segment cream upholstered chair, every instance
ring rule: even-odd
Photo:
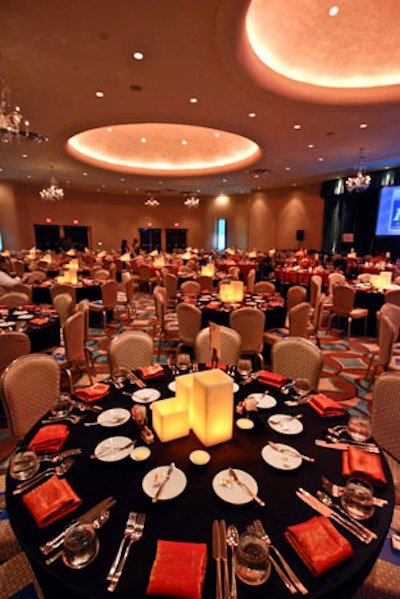
[[[115,368],[124,367],[132,371],[142,367],[150,366],[153,362],[154,346],[152,337],[147,333],[143,331],[124,331],[112,338],[108,348],[108,357],[111,373]]]
[[[93,312],[100,313],[102,316],[102,322],[104,330],[106,330],[107,320],[107,312],[113,312],[115,308],[117,302],[118,284],[114,279],[110,279],[103,282],[101,286],[101,291],[102,299],[90,302],[89,303],[89,310]]]
[[[240,268],[237,266],[230,266],[228,270],[228,275],[230,279],[235,280],[239,280],[240,272]]]
[[[368,313],[368,309],[364,308],[354,308],[355,290],[348,285],[336,285],[333,289],[333,304],[328,319],[327,331],[331,328],[333,317],[340,317],[347,320],[347,337],[350,337],[352,321],[356,319],[364,319],[364,336],[366,332]]]
[[[19,356],[30,354],[31,344],[30,339],[26,333],[19,331],[8,331],[10,332],[5,332],[0,335],[0,375],[10,363]]]
[[[274,344],[272,348],[272,371],[293,380],[297,378],[307,378],[311,383],[311,387],[313,391],[317,391],[323,364],[322,353],[320,349],[313,343],[307,339],[296,337],[287,337]]]
[[[176,309],[178,324],[178,328],[179,342],[177,350],[178,352],[182,346],[185,346],[193,349],[195,348],[196,338],[201,328],[201,321],[202,317],[201,310],[195,306],[184,302],[178,304]]]
[[[345,276],[342,274],[337,272],[333,272],[328,275],[328,295],[331,299],[333,295],[333,288],[337,285],[345,281]]]
[[[322,290],[322,278],[318,275],[312,275],[310,281],[310,303],[312,308],[315,309],[316,304],[319,296]]]
[[[0,597],[3,599],[15,597],[21,597],[43,599],[44,595],[27,557],[21,550],[18,553],[0,565]]]
[[[17,308],[29,304],[30,300],[29,296],[23,293],[14,291],[10,291],[1,295],[1,304],[2,304],[10,308]]]
[[[84,338],[85,342],[89,340],[90,338],[90,317],[89,300],[85,298],[80,301],[77,305],[76,309],[82,312],[84,317]]]
[[[27,284],[21,283],[15,283],[11,289],[11,291],[16,292],[22,293],[28,296],[30,301],[32,300],[32,295],[33,291],[32,290],[32,286]]]
[[[222,326],[220,327],[221,349],[221,354],[219,358],[221,363],[232,366],[237,364],[238,359],[240,355],[241,338],[238,332],[233,329]],[[211,361],[212,355],[210,347],[210,328],[206,327],[199,332],[196,338],[195,349],[195,355],[197,363],[207,363]]]
[[[212,294],[213,288],[213,278],[210,276],[205,275],[201,275],[196,278],[196,282],[200,284],[200,287],[201,291],[208,291]]]
[[[128,316],[131,320],[134,318],[136,311],[134,300],[134,292],[138,285],[135,279],[129,274],[129,278],[124,280],[124,290],[117,290],[116,310],[119,310],[120,307],[127,312]]]
[[[158,281],[157,276],[154,275],[151,267],[147,264],[142,263],[138,266],[139,282],[139,289],[144,290],[151,292],[153,287]]]
[[[66,293],[70,295],[72,299],[72,311],[76,310],[75,309],[76,303],[76,288],[71,284],[54,283],[50,289],[50,296],[54,307],[54,299],[57,295]]]
[[[185,281],[181,284],[180,289],[182,295],[199,295],[201,292],[201,287],[200,283],[196,280],[197,281]]]
[[[29,275],[26,281],[27,284],[41,283],[42,282],[46,279],[46,273],[42,272],[44,271],[34,270]]]
[[[158,336],[158,352],[157,356],[159,361],[161,350],[161,343],[164,341],[168,343],[176,344],[179,340],[179,327],[176,313],[172,313],[168,314],[167,311],[166,294],[162,293],[159,291],[157,292],[155,287],[154,296],[157,320]],[[161,290],[166,288],[159,287],[160,291]]]
[[[264,293],[275,294],[276,292],[276,288],[274,284],[272,282],[268,281],[258,281],[254,286],[254,293],[258,294],[259,293]]]
[[[369,354],[370,358],[365,376],[365,380],[369,380],[371,386],[379,369],[386,371],[395,371],[400,374],[400,365],[397,364],[396,357],[392,358],[393,352],[393,346],[396,334],[396,328],[390,318],[382,314],[379,318],[378,346],[377,350],[372,349]]]
[[[3,373],[0,382],[1,393],[9,428],[12,434],[18,439],[26,435],[32,427],[51,407],[55,399],[60,394],[60,368],[52,357],[42,354],[31,354],[22,356],[12,362]]]
[[[57,313],[59,317],[60,323],[61,328],[67,319],[72,315],[73,311],[73,299],[71,295],[67,292],[68,293],[61,293],[55,296],[53,300],[53,306]]]
[[[265,324],[265,314],[257,308],[248,307],[244,307],[231,312],[229,318],[230,327],[238,332],[242,340],[240,353],[244,355],[257,356],[260,364],[260,368],[263,368],[264,362],[262,354],[264,342],[263,340]]]
[[[264,343],[271,345],[273,345],[283,337],[290,336],[294,336],[308,338],[310,311],[311,306],[309,302],[302,302],[292,307],[288,315],[289,327],[275,328],[264,332]]]
[[[251,294],[254,293],[256,273],[255,269],[250,269],[247,275],[246,280],[246,291]]]
[[[322,327],[323,314],[326,295],[325,293],[320,293],[316,302],[316,304],[312,313],[310,321],[308,325],[308,337],[313,336],[315,339],[316,344],[320,347],[319,331]]]
[[[386,292],[384,296],[384,302],[387,303],[392,303],[397,305],[400,306],[400,290],[395,289],[397,290],[391,290]]]
[[[110,279],[110,273],[107,269],[103,268],[95,268],[97,269],[92,269],[92,276],[97,283],[101,280],[106,280]]]
[[[307,291],[305,287],[298,285],[294,285],[288,289],[286,300],[286,305],[287,313],[297,304],[307,301]]]
[[[362,273],[357,276],[357,280],[362,283],[369,283],[371,280],[371,276],[373,276],[369,273]]]
[[[165,276],[165,284],[167,292],[167,306],[171,306],[175,307],[176,301],[176,296],[178,289],[178,278],[172,273],[167,273]]]

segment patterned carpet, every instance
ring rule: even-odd
[[[355,337],[348,339],[343,338],[343,331],[333,329],[328,336],[323,330],[320,334],[321,347],[323,351],[324,365],[318,390],[350,408],[356,406],[361,409],[368,411],[371,398],[371,394],[368,388],[368,383],[364,379],[368,362],[367,356],[369,347],[374,346],[374,339]],[[157,361],[156,355],[158,346],[158,330],[154,302],[152,295],[141,293],[136,295],[135,302],[135,316],[133,320],[127,319],[125,314],[116,314],[114,319],[107,324],[106,330],[95,328],[90,328],[90,340],[86,343],[92,348],[96,372],[95,381],[100,381],[109,374],[107,355],[107,348],[110,341],[113,336],[125,330],[144,330],[154,337],[155,351],[154,361]],[[0,429],[0,471],[7,467],[7,457],[14,446],[6,428]],[[174,354],[174,347],[162,341],[160,362],[165,365],[168,361],[168,356]],[[87,374],[80,372],[74,372],[74,383],[83,386],[89,384]],[[62,386],[67,383],[63,379]]]

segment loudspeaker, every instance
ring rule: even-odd
[[[297,230],[296,233],[296,241],[303,241],[304,239],[304,230]]]

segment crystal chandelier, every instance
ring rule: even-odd
[[[188,197],[184,200],[184,204],[187,208],[191,209],[194,209],[198,207],[200,202],[200,199],[197,197],[193,195]]]
[[[348,177],[346,181],[346,188],[350,193],[354,191],[358,193],[366,190],[369,188],[371,181],[371,177],[365,173],[365,166],[363,152],[363,148],[360,148],[359,162],[356,171],[355,175],[352,177]]]
[[[64,197],[64,191],[58,184],[57,180],[53,176],[50,181],[50,186],[42,189],[39,193],[41,199],[45,202],[56,202],[61,201]]]
[[[10,89],[5,83],[4,79],[0,78],[0,140],[4,143],[9,143],[15,140],[18,141],[24,139],[36,142],[48,141],[44,136],[29,131],[29,122],[23,115],[19,106],[12,106],[10,99]]]
[[[160,202],[155,197],[151,196],[145,200],[144,205],[151,207],[155,207],[159,206]]]

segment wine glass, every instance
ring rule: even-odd
[[[371,436],[371,424],[370,417],[366,414],[356,413],[358,414],[352,414],[349,416],[347,430],[348,435],[354,440],[360,442],[364,442],[368,440]]]
[[[250,359],[244,358],[240,358],[237,362],[236,370],[242,379],[246,379],[250,374],[252,370],[252,363]]]
[[[305,397],[310,393],[312,389],[311,382],[309,379],[305,378],[297,378],[296,380],[295,378],[293,385],[293,389],[295,392],[299,397],[301,399]]]
[[[38,457],[35,451],[24,448],[19,448],[14,453],[10,461],[10,475],[11,477],[20,481],[24,481],[30,479],[39,469],[39,465],[40,465]]]
[[[265,542],[254,534],[246,532],[240,536],[236,552],[236,574],[239,579],[246,584],[254,586],[263,584],[269,577],[271,569],[271,565],[269,557],[269,549]]]
[[[366,480],[353,478],[349,478],[345,486],[345,488],[341,497],[341,503],[343,507],[351,517],[360,520],[368,519],[374,514],[375,510],[373,498],[373,488]]]
[[[177,357],[176,365],[178,370],[180,374],[185,374],[191,371],[191,358],[189,354],[187,353],[180,353]]]
[[[123,387],[128,375],[128,371],[126,368],[122,367],[117,367],[113,369],[112,374],[112,380],[116,389],[120,389]]]
[[[69,393],[63,392],[55,399],[52,405],[51,410],[52,415],[57,418],[62,418],[68,415],[71,411],[73,406],[71,402],[71,398]]]
[[[97,554],[99,545],[96,533],[92,525],[87,523],[73,525],[65,533],[63,547],[63,560],[65,564],[72,568],[77,569],[83,568],[91,562]]]

